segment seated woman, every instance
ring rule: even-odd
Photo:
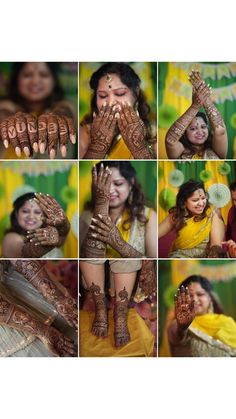
[[[89,159],[102,159],[106,158],[113,159],[149,159],[156,155],[156,138],[152,138],[151,127],[148,119],[149,107],[146,101],[143,93],[140,87],[141,81],[131,66],[125,63],[106,63],[99,68],[92,76],[90,82],[90,86],[94,93],[91,100],[91,112],[83,120],[80,127],[80,158]]]
[[[225,357],[236,356],[236,324],[233,318],[224,315],[223,311],[213,292],[212,284],[206,278],[199,275],[192,275],[181,283],[175,297],[175,319],[169,324],[168,331],[168,338],[172,355],[178,357],[187,356],[194,357]]]
[[[197,71],[190,72],[190,81],[193,86],[192,104],[182,116],[171,126],[166,135],[165,141],[167,154],[170,159],[225,159],[227,155],[228,141],[226,128],[222,117],[212,101],[210,88],[207,86]],[[201,107],[204,107],[207,116],[203,112],[199,112]],[[209,129],[207,117],[208,117],[210,124]]]
[[[77,153],[71,145],[76,142],[74,125],[76,121],[76,114],[70,103],[64,99],[64,92],[59,82],[58,74],[59,70],[59,64],[47,62],[20,62],[12,64],[12,71],[9,83],[9,91],[7,97],[0,101],[0,154],[1,158],[14,158],[23,156],[37,158],[41,158],[41,155],[47,156],[51,159],[62,156],[64,158],[69,155],[71,157],[77,157]]]
[[[70,223],[63,210],[54,198],[48,195],[33,193],[26,193],[15,200],[13,204],[13,210],[10,216],[11,226],[5,233],[2,244],[2,256],[6,258],[15,258],[22,257],[27,258],[42,257],[47,258],[58,257],[62,257],[62,253],[60,247],[64,244],[70,229]]]
[[[190,180],[182,184],[176,197],[176,206],[170,209],[168,215],[159,226],[159,239],[171,231],[175,231],[177,236],[174,242],[170,253],[167,257],[178,258],[189,258],[224,257],[224,253],[221,246],[224,235],[224,224],[221,215],[218,210],[210,206],[207,195],[203,183],[194,180]]]
[[[115,292],[114,317],[114,334],[115,346],[119,347],[128,343],[131,339],[128,327],[128,315],[129,301],[131,297],[137,277],[138,271],[140,271],[139,280],[139,285],[145,297],[155,297],[156,289],[156,275],[153,261],[149,260],[109,260]],[[80,267],[82,274],[82,280],[85,288],[90,291],[94,303],[95,313],[91,331],[97,337],[108,337],[108,313],[105,292],[105,273],[104,262],[96,260],[80,261]]]
[[[35,357],[66,356],[76,356],[77,326],[78,311],[76,301],[61,284],[59,285],[51,279],[45,265],[42,261],[33,260],[29,261],[21,260],[16,260],[11,262],[0,262],[0,356]]]
[[[121,162],[117,161],[108,162],[99,162],[92,170],[93,185],[92,188],[92,200],[86,205],[86,209],[80,218],[80,239],[81,257],[90,258],[139,258],[144,256],[154,258],[157,256],[156,241],[156,233],[157,229],[156,220],[156,214],[154,210],[145,206],[144,201],[144,196],[137,181],[135,169],[128,161]]]

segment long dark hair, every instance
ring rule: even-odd
[[[206,278],[200,275],[192,275],[188,277],[179,285],[179,289],[182,286],[187,287],[193,283],[198,283],[209,295],[212,301],[214,313],[220,314],[224,314],[224,312],[223,308],[214,293],[212,285],[210,281]]]
[[[18,88],[18,80],[20,72],[27,62],[13,62],[12,67],[11,74],[9,82],[9,91],[8,98],[19,105],[27,109],[27,104],[24,99],[20,94]],[[64,99],[64,91],[59,81],[58,75],[60,68],[60,63],[52,62],[45,62],[50,71],[54,80],[54,87],[52,92],[50,96],[45,99],[45,107],[50,107],[56,102]]]
[[[186,215],[186,208],[185,204],[187,199],[192,196],[195,191],[199,189],[202,189],[206,195],[207,201],[206,205],[202,214],[196,215],[194,217],[194,221],[200,221],[205,218],[207,210],[210,206],[208,202],[208,195],[205,189],[203,182],[190,179],[190,180],[181,185],[181,186],[176,197],[176,206],[171,208],[168,212],[173,215],[173,217],[176,222],[176,231],[178,231],[185,225]]]
[[[198,112],[195,117],[195,118],[200,117],[202,118],[207,126],[208,130],[208,137],[206,141],[204,142],[203,147],[204,150],[208,148],[212,148],[212,134],[210,130],[209,123],[206,114],[203,112]],[[193,144],[190,142],[187,136],[186,129],[183,135],[180,139],[180,141],[183,145],[186,148],[190,149],[190,151],[195,152]]]
[[[129,161],[103,161],[96,164],[97,172],[98,172],[102,162],[104,167],[117,168],[122,176],[125,178],[132,187],[131,192],[132,199],[131,200],[128,198],[125,203],[126,208],[128,211],[129,215],[128,219],[123,222],[123,228],[127,230],[129,229],[129,224],[133,222],[136,217],[141,223],[146,224],[148,220],[144,214],[144,210],[145,200],[144,195],[141,190],[141,186],[138,182],[136,178],[136,172],[134,168]],[[92,199],[85,204],[85,209],[93,210],[95,205],[95,194],[92,189]]]
[[[90,87],[93,91],[91,99],[91,109],[89,114],[85,116],[81,124],[82,125],[92,123],[93,119],[93,112],[98,113],[97,103],[97,99],[96,95],[99,81],[102,77],[108,74],[114,74],[118,75],[121,80],[132,92],[136,100],[137,108],[141,119],[144,123],[147,131],[147,139],[150,139],[152,136],[150,123],[148,117],[149,111],[150,113],[150,108],[146,101],[145,96],[143,92],[140,88],[141,81],[139,77],[129,64],[121,62],[110,62],[104,64],[96,71],[92,75],[90,81]]]
[[[35,194],[31,192],[29,192],[17,198],[13,203],[13,210],[10,215],[10,217],[11,227],[5,231],[5,234],[11,232],[15,232],[21,235],[26,235],[26,230],[21,227],[18,223],[17,218],[17,214],[19,210],[24,204],[25,202],[35,198]],[[42,223],[43,225],[43,220]]]

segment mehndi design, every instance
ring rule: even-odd
[[[108,326],[107,311],[105,295],[106,294],[102,293],[100,287],[92,282],[92,284],[89,289],[90,292],[92,296],[95,306],[95,318],[94,318],[91,331],[95,336],[100,337],[106,337],[108,334]]]

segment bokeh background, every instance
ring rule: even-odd
[[[167,322],[174,318],[174,296],[180,283],[189,276],[194,274],[204,276],[212,283],[214,291],[219,298],[224,310],[225,314],[236,319],[236,307],[235,303],[236,297],[236,261],[220,260],[175,260],[169,261],[159,260],[158,267],[159,311],[159,356],[170,356],[166,332]]]
[[[192,62],[188,63],[180,62],[162,62],[158,64],[158,78],[159,82],[158,97],[159,110],[158,111],[158,124],[159,158],[164,159],[168,158],[165,149],[165,136],[168,130],[175,120],[179,118],[187,109],[191,105],[192,93],[192,86],[188,79],[188,75],[192,69],[197,69],[201,72],[202,76],[206,83],[209,83],[213,90],[212,97],[215,104],[224,119],[227,128],[229,143],[227,158],[236,158],[236,62],[226,62],[198,63]]]
[[[71,224],[71,229],[63,249],[63,257],[68,258],[78,257],[78,210],[77,206],[78,198],[78,170],[77,163],[65,161],[21,161],[8,162],[0,161],[0,244],[4,236],[4,232],[10,225],[10,221],[9,216],[13,208],[13,201],[25,193],[30,192],[38,192],[47,193],[53,196],[63,208]]]

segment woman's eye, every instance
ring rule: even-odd
[[[103,99],[107,98],[107,95],[99,95],[98,97],[99,99]]]
[[[123,92],[125,93],[116,93],[116,96],[120,97],[125,95],[127,93]]]

